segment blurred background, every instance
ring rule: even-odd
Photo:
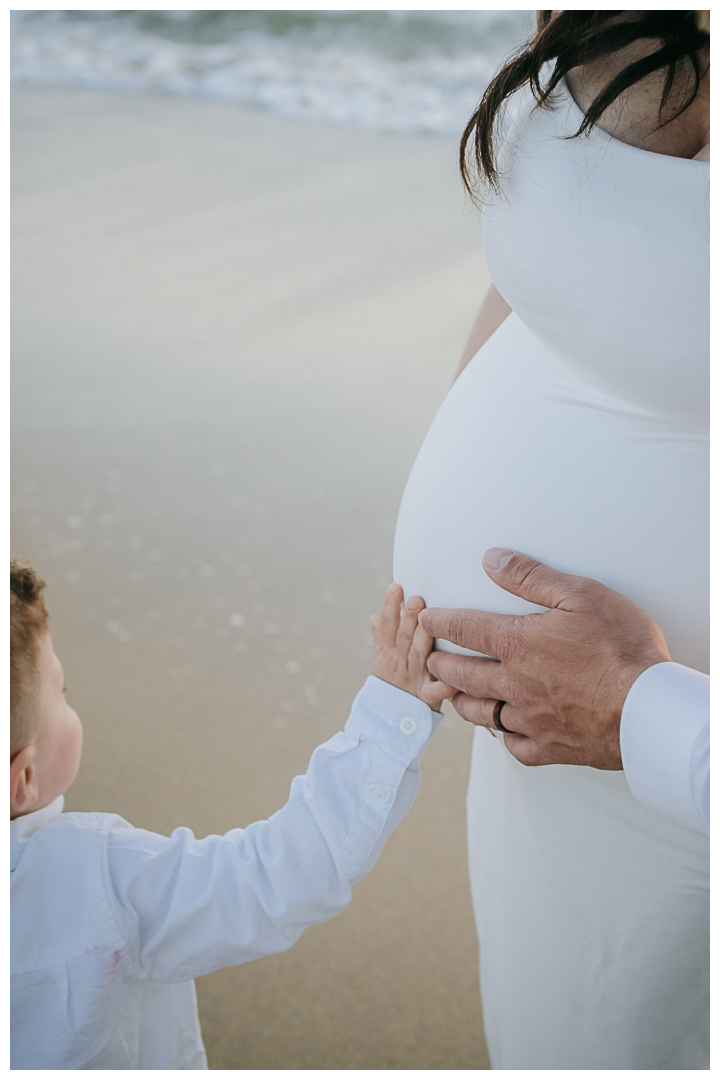
[[[259,107],[288,118],[348,125],[368,130],[408,133],[432,133],[456,138],[501,58],[529,34],[532,11],[186,11],[12,11],[12,67],[14,80],[28,83],[164,93]]]
[[[341,727],[370,666],[369,625],[390,579],[394,519],[413,458],[450,382],[487,279],[477,218],[462,194],[455,161],[460,132],[495,67],[529,31],[531,12],[32,11],[12,13],[13,135],[13,553],[30,561],[46,579],[54,642],[66,669],[68,695],[86,725],[84,763],[66,808],[118,812],[137,825],[167,833],[182,823],[202,835],[244,825],[277,810],[315,745]],[[342,916],[307,932],[291,952],[198,980],[201,1016],[211,1068],[488,1069],[477,983],[477,953],[465,863],[464,797],[471,733],[451,711],[425,756],[419,800]],[[452,507],[427,507],[444,516],[452,529]]]

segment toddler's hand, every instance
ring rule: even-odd
[[[427,659],[432,650],[434,639],[419,624],[418,617],[425,604],[421,597],[410,597],[402,611],[403,592],[401,586],[392,583],[386,592],[380,615],[370,615],[374,652],[371,674],[421,699],[435,711],[439,711],[442,700],[453,697],[457,690],[434,678],[427,669]]]

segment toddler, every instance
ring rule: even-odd
[[[331,918],[349,904],[352,886],[373,868],[385,840],[412,805],[419,783],[418,761],[441,719],[440,702],[455,692],[431,677],[425,664],[434,641],[417,622],[424,601],[414,596],[402,608],[402,589],[390,585],[379,616],[371,617],[374,650],[370,676],[355,700],[344,730],[314,750],[306,774],[293,779],[287,804],[267,820],[198,841],[188,828],[177,828],[169,838],[135,828],[113,813],[63,813],[63,796],[78,774],[83,733],[78,716],[65,700],[62,667],[53,649],[43,597],[44,584],[30,567],[11,562],[11,1069],[207,1069],[197,1011],[194,977],[290,948],[307,926]]]

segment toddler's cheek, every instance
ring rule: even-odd
[[[58,747],[55,771],[55,779],[56,785],[62,794],[74,781],[78,772],[82,755],[83,733],[81,722],[75,711],[68,707],[68,713],[66,719],[62,742]]]

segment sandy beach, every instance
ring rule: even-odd
[[[55,647],[65,665],[68,696],[86,725],[83,766],[65,807],[119,813],[138,826],[166,833],[182,823],[203,837],[268,816],[285,802],[292,777],[303,770],[314,746],[340,728],[369,670],[369,625],[389,582],[395,517],[409,468],[449,383],[487,280],[478,223],[460,191],[453,140],[292,123],[264,113],[176,98],[20,87],[13,91],[13,553],[31,561],[46,580]],[[488,1069],[477,983],[477,952],[466,869],[464,803],[472,731],[450,711],[424,759],[420,795],[345,913],[309,931],[290,952],[198,979],[201,1018],[211,1069]]]

